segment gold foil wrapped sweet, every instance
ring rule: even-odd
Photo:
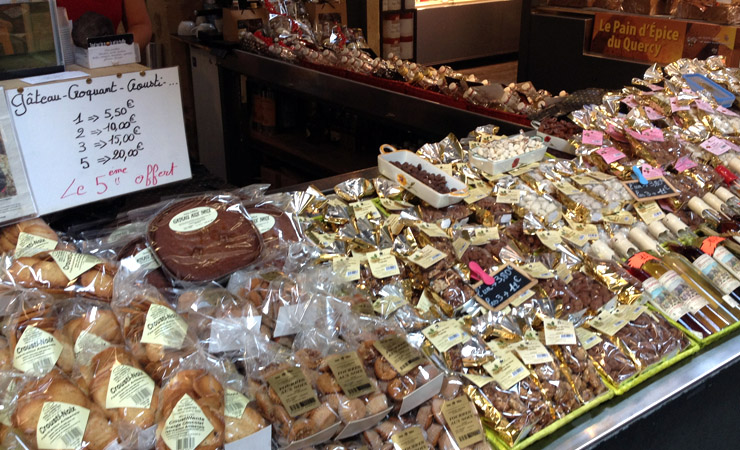
[[[348,202],[358,201],[364,197],[368,196],[374,193],[375,189],[372,182],[364,178],[353,178],[338,184],[334,187],[334,191],[339,197]]]

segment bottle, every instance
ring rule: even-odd
[[[721,213],[726,219],[736,221],[734,222],[740,221],[740,215],[736,213],[733,209],[713,193],[706,193],[702,198],[710,207]]]
[[[628,268],[642,270],[658,281],[663,288],[677,297],[680,301],[679,305],[665,308],[671,311],[672,317],[677,317],[678,320],[684,320],[686,315],[689,320],[683,321],[688,325],[694,321],[701,325],[700,329],[691,328],[705,336],[717,333],[728,326],[729,322],[719,315],[702,295],[691,286],[676,272],[672,270],[651,254],[645,251],[634,254],[626,263]]]
[[[715,169],[716,172],[721,175],[730,191],[737,196],[740,196],[740,182],[736,174],[740,174],[740,158],[735,157],[727,164],[728,168],[722,165],[718,165]]]
[[[696,267],[717,287],[726,295],[722,299],[728,304],[737,308],[740,297],[740,281],[722,266],[710,255],[697,248],[678,244],[668,244],[667,247],[672,251],[683,256],[690,261]]]
[[[725,187],[720,187],[713,193],[732,209],[735,213],[740,215],[740,199],[731,192]]]
[[[648,225],[648,230],[653,237],[662,245],[679,242],[678,237],[671,232],[661,221],[656,221]]]
[[[665,279],[658,279],[669,290],[676,293],[675,288],[680,285],[675,277],[679,277],[696,293],[707,302],[709,308],[718,316],[719,324],[725,324],[721,328],[738,321],[740,311],[732,305],[728,305],[723,298],[723,293],[717,288],[694,266],[687,260],[681,256],[664,249],[641,229],[633,228],[629,233],[629,238],[633,242],[646,254],[659,259],[661,263],[675,274]],[[690,297],[692,301],[697,299]],[[702,303],[697,300],[697,304]],[[654,275],[646,270],[649,274]]]
[[[697,237],[697,236],[679,217],[672,213],[670,213],[662,219],[663,224],[677,237],[680,242],[688,244],[693,243]]]
[[[724,237],[718,236],[700,236],[694,242],[696,247],[706,254],[713,258],[732,275],[736,278],[740,279],[740,245],[733,241]]]
[[[689,208],[696,214],[704,219],[706,224],[713,229],[721,233],[734,232],[740,231],[740,225],[734,221],[728,220],[717,211],[712,208],[699,197],[692,197],[688,203]]]
[[[668,290],[656,279],[643,270],[629,267],[627,270],[634,276],[641,281],[644,291],[649,296],[649,301],[669,318],[680,324],[685,328],[699,334],[703,339],[713,333],[703,325],[690,313],[685,308],[681,299],[673,294]]]

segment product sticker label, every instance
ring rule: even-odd
[[[59,250],[50,252],[50,256],[52,257],[66,277],[71,281],[74,280],[81,275],[102,262],[99,258],[91,255],[76,253],[68,251]]]
[[[61,343],[54,338],[54,336],[36,327],[30,327],[26,328],[16,345],[14,352],[13,367],[23,372],[38,375],[45,375],[53,368],[62,352],[63,347]]]
[[[703,111],[711,113],[714,113],[714,110],[712,106],[708,103],[704,101],[700,100],[695,100],[695,104],[697,108]]]
[[[42,406],[36,430],[37,448],[41,449],[75,449],[81,447],[83,436],[87,425],[89,410],[77,405],[61,402],[46,402]]]
[[[545,346],[538,339],[526,339],[513,345],[509,348],[516,352],[524,363],[529,365],[533,365],[553,362],[552,356]]]
[[[627,225],[631,225],[636,223],[637,219],[630,213],[626,211],[620,211],[619,213],[605,216],[603,217],[603,221],[613,223]]]
[[[560,191],[567,196],[573,195],[582,193],[580,191],[567,181],[562,180],[555,183],[554,182],[554,186]]]
[[[649,164],[643,164],[640,168],[644,178],[648,180],[659,178],[665,175],[663,171],[660,167],[654,167]]]
[[[449,164],[439,164],[435,166],[437,167],[448,175],[453,177],[453,167],[452,163],[447,163]]]
[[[545,341],[546,345],[576,345],[576,338],[574,325],[570,322],[566,320],[561,320],[552,318],[544,321]]]
[[[634,204],[634,208],[638,214],[642,219],[648,225],[665,217],[665,213],[661,210],[657,202],[653,201],[647,202],[638,202]]]
[[[520,266],[521,269],[533,278],[544,279],[554,278],[555,274],[542,263],[540,262],[535,262],[529,263]]]
[[[518,204],[523,194],[523,190],[501,188],[497,192],[496,201],[497,203],[512,204]]]
[[[373,304],[373,311],[384,318],[388,317],[401,307],[407,304],[407,302],[404,298],[394,295],[387,295],[387,296],[378,298]]]
[[[202,229],[214,222],[218,218],[218,213],[216,209],[209,207],[197,207],[179,213],[172,218],[169,223],[169,226],[172,231],[183,233],[195,231]]]
[[[128,239],[130,235],[141,233],[141,224],[135,223],[129,223],[118,228],[109,235],[106,239],[106,243],[113,243],[123,238],[127,238]]]
[[[665,116],[653,108],[648,106],[644,108],[649,120],[653,121],[663,119]]]
[[[162,305],[152,304],[148,311],[142,336],[141,343],[156,344],[161,345],[165,347],[177,349],[181,348],[187,331],[187,324],[174,310]]]
[[[385,225],[393,235],[397,235],[402,231],[404,226],[402,222],[401,223],[402,217],[398,214],[390,214],[386,219],[384,223],[384,227]]]
[[[462,259],[462,257],[471,245],[470,241],[461,236],[455,239],[452,244],[455,254],[458,259]]]
[[[275,217],[269,214],[259,213],[250,213],[251,220],[262,235],[273,228],[275,224]]]
[[[426,269],[443,260],[447,257],[447,254],[430,245],[428,245],[416,251],[409,256],[409,260],[425,269]]]
[[[596,181],[586,173],[582,174],[581,174],[570,176],[570,180],[581,186],[587,185],[591,185],[596,183]]]
[[[334,243],[338,237],[336,233],[324,233],[310,232],[310,236],[312,236],[318,244],[325,248],[329,248],[333,247]]]
[[[595,152],[602,157],[607,164],[611,164],[613,162],[617,161],[626,157],[626,155],[620,151],[613,147],[606,147],[598,150]]]
[[[740,117],[740,115],[739,115],[733,111],[722,106],[718,106],[717,108],[717,112],[719,112],[723,114],[728,115],[735,117]]]
[[[153,252],[147,247],[139,252],[133,257],[140,269],[147,270],[153,270],[159,268],[160,264],[154,256]]]
[[[480,420],[473,406],[465,395],[461,395],[454,399],[444,401],[441,410],[443,416],[452,433],[454,440],[460,448],[469,447],[484,440],[484,434]]]
[[[351,305],[351,310],[357,314],[361,315],[370,316],[374,316],[375,314],[372,302],[371,304],[369,300],[363,300],[355,303]]]
[[[560,230],[547,230],[543,231],[537,231],[536,234],[540,241],[551,250],[556,250],[556,246],[562,243],[561,233]]]
[[[641,269],[643,265],[647,262],[651,260],[657,260],[657,258],[646,252],[639,252],[634,255],[628,259],[627,263],[629,267],[636,269]]]
[[[463,376],[479,387],[482,387],[495,380],[491,377],[483,376],[471,374],[464,374]]]
[[[671,294],[680,299],[685,310],[693,314],[702,308],[708,305],[707,300],[698,292],[684,281],[677,273],[671,270],[662,275],[658,280]]]
[[[376,220],[381,219],[381,215],[372,200],[365,200],[363,201],[355,202],[350,204],[351,207],[354,213],[355,217],[360,218],[364,218],[370,220]]]
[[[636,304],[630,305],[617,305],[613,313],[613,314],[622,318],[629,322],[636,320],[642,314],[648,310],[644,305]]]
[[[530,375],[530,372],[516,356],[512,352],[501,349],[493,348],[495,356],[494,360],[488,363],[483,366],[484,370],[491,376],[502,389],[507,390]]]
[[[484,198],[488,197],[492,190],[492,188],[488,185],[481,185],[469,190],[469,195],[464,198],[465,203],[472,204]]]
[[[24,232],[20,232],[15,250],[15,257],[17,258],[33,256],[41,252],[54,250],[58,243],[58,241]]]
[[[332,271],[345,281],[356,281],[360,279],[360,259],[342,256],[332,259]]]
[[[267,379],[268,383],[275,391],[280,399],[283,406],[291,417],[296,417],[320,406],[320,403],[315,392],[311,387],[300,368],[296,367],[292,367],[274,375]]]
[[[595,130],[584,130],[582,134],[582,143],[588,145],[603,146],[603,136],[604,138],[603,132]]]
[[[96,335],[85,330],[83,330],[78,337],[74,345],[74,352],[77,363],[81,365],[85,365],[89,364],[90,360],[93,356],[111,346],[111,344]]]
[[[391,440],[394,445],[393,450],[427,450],[429,446],[428,445],[420,427],[418,426],[414,426],[394,434],[391,436]]]
[[[386,210],[393,211],[399,211],[407,209],[413,207],[413,205],[405,201],[401,200],[396,200],[385,198],[380,198],[379,200],[381,204]]]
[[[602,341],[601,337],[597,334],[583,328],[579,327],[575,331],[577,338],[584,350],[588,350],[592,348],[598,344]]]
[[[690,105],[686,104],[680,104],[677,97],[671,97],[669,100],[672,112],[682,111],[686,111],[690,110]]]
[[[736,151],[740,150],[736,145],[724,139],[722,139],[716,136],[712,136],[712,137],[700,144],[700,147],[709,152],[718,156],[728,152],[732,150]]]
[[[431,223],[422,222],[417,224],[417,228],[423,232],[430,237],[436,237],[445,238],[449,239],[449,237],[445,231],[437,224]]]
[[[438,322],[424,329],[422,332],[438,351],[444,353],[454,346],[465,342],[470,339],[470,335],[462,329],[462,327],[458,321],[454,319]]]
[[[595,240],[599,239],[598,228],[593,224],[584,224],[572,221],[566,218],[566,220],[569,224],[570,228],[577,233],[581,233],[585,234],[588,240]]]
[[[638,106],[638,104],[634,97],[634,95],[629,95],[621,100],[621,102],[631,108],[634,108]]]
[[[381,279],[400,274],[400,270],[396,258],[391,253],[391,249],[386,249],[367,253],[367,257],[371,272],[376,279]]]
[[[419,365],[424,361],[424,356],[407,342],[403,336],[395,335],[391,335],[380,340],[374,341],[373,345],[389,362],[398,373],[403,376]]]
[[[521,305],[522,304],[527,300],[535,295],[535,292],[531,290],[527,290],[522,294],[518,296],[513,300],[511,301],[510,306],[516,307]]]
[[[512,176],[517,177],[523,174],[533,170],[538,167],[539,167],[539,162],[535,162],[515,169],[510,171],[509,172],[508,174]],[[506,174],[501,174],[504,175]]]
[[[225,404],[224,415],[231,418],[240,419],[243,415],[250,400],[245,395],[233,389],[225,388]]]
[[[150,407],[152,396],[154,392],[154,381],[143,371],[127,365],[115,364],[111,371],[110,379],[106,396],[106,409],[131,407],[134,408],[147,409]]]
[[[721,266],[717,261],[707,254],[703,254],[693,262],[693,265],[697,267],[713,284],[720,288],[725,295],[730,293],[740,286],[740,282]]]
[[[583,247],[589,240],[588,234],[581,231],[577,231],[570,227],[564,226],[561,230],[561,234],[562,238],[566,240],[579,247]]]
[[[375,392],[375,388],[371,383],[366,373],[363,365],[359,357],[355,351],[329,357],[328,364],[333,374],[345,395],[351,399],[366,395]]]
[[[422,293],[420,298],[416,306],[417,309],[422,312],[426,312],[433,307],[434,303],[429,299],[429,295],[427,294],[427,290],[425,289]]]
[[[688,156],[684,156],[680,158],[674,165],[674,169],[679,173],[696,167],[699,165]]]
[[[737,277],[740,277],[740,260],[736,257],[728,250],[724,247],[716,247],[713,253],[714,258],[724,267],[734,275]]]
[[[492,240],[497,240],[500,238],[499,231],[498,227],[468,227],[470,228],[463,228],[468,231],[471,239],[471,244],[477,246],[484,245]]]
[[[212,424],[202,411],[196,402],[187,394],[184,394],[180,399],[165,422],[161,437],[170,449],[181,450],[194,450],[214,429]]]
[[[616,178],[614,175],[607,174],[602,172],[589,172],[589,176],[594,179],[600,181],[605,181],[610,180]]]
[[[589,321],[590,326],[607,335],[612,336],[629,323],[630,322],[611,311],[604,309],[599,314],[599,315]]]

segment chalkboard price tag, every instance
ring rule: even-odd
[[[477,299],[482,305],[491,310],[496,311],[503,309],[515,298],[529,289],[534,286],[537,282],[508,264],[499,270],[491,275],[495,282],[491,285],[480,282],[474,286],[478,298]]]
[[[626,181],[622,182],[629,192],[638,202],[645,202],[672,197],[679,195],[676,189],[663,177],[661,177],[648,180],[648,184],[641,184],[639,180]]]

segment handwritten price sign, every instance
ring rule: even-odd
[[[40,215],[184,179],[191,176],[184,131],[178,73],[176,68],[156,70],[30,87],[6,92],[9,110],[15,124],[31,187]]]

